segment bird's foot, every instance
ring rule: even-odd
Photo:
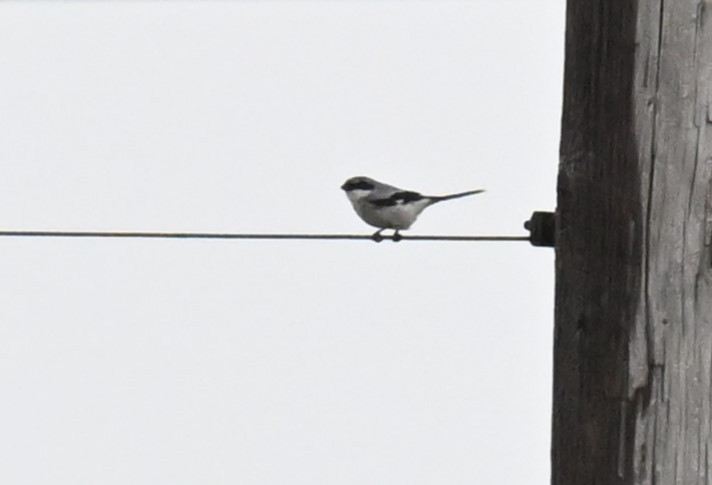
[[[394,242],[398,242],[402,240],[402,236],[399,232],[399,230],[395,230],[394,234],[393,234],[392,238]]]
[[[371,237],[374,241],[378,243],[382,241],[383,241],[383,236],[381,235],[382,229],[373,234]]]

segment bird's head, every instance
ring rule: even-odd
[[[348,179],[340,188],[345,191],[347,196],[352,200],[359,199],[368,195],[376,188],[376,182],[372,179],[362,176],[356,176]]]

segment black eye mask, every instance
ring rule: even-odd
[[[361,190],[374,190],[374,185],[366,181],[352,181],[354,182],[349,182],[343,185],[342,189],[346,191]]]

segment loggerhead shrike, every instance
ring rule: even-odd
[[[438,202],[472,195],[484,192],[482,189],[441,196],[428,196],[412,191],[406,191],[390,185],[382,183],[367,177],[359,176],[348,179],[341,187],[345,192],[355,210],[364,222],[380,229],[372,235],[374,240],[378,242],[382,240],[381,232],[386,229],[394,229],[393,241],[399,241],[401,237],[399,231],[408,229],[424,209]]]

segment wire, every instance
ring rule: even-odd
[[[266,240],[374,240],[371,235],[336,234],[246,234],[224,233],[185,233],[163,232],[112,232],[90,231],[0,231],[0,237],[49,237],[72,238],[145,238],[168,239],[241,239]],[[401,241],[422,241],[529,241],[529,236],[456,236],[434,235],[401,235]],[[393,240],[393,236],[383,236],[383,240]]]

